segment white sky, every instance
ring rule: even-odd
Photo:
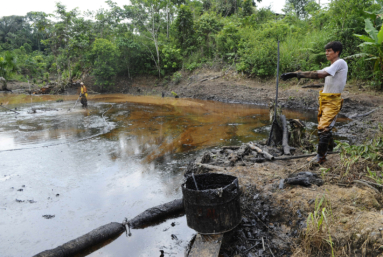
[[[3,0],[1,4],[0,13],[0,17],[4,16],[17,15],[24,15],[31,11],[42,11],[48,13],[53,13],[55,9],[55,4],[59,1],[45,0],[11,0],[5,1]],[[102,8],[107,8],[107,5],[104,0],[62,0],[61,3],[67,6],[67,10],[71,10],[78,7],[81,12],[88,10],[96,10]],[[260,3],[256,3],[258,7],[264,7],[271,6],[273,11],[279,13],[283,12],[281,10],[285,4],[285,0],[264,0]],[[128,0],[113,0],[120,6],[125,5],[131,2]],[[325,3],[329,0],[321,0],[321,3]]]

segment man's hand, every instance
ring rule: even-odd
[[[281,79],[285,81],[294,77],[297,77],[298,74],[295,72],[288,72],[290,73],[285,73],[281,75]]]

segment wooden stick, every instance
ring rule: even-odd
[[[0,106],[10,111],[14,112],[16,112],[14,113],[21,114],[13,110],[3,106],[1,102]]]
[[[349,116],[346,116],[351,119],[362,117],[367,116],[377,110],[375,109],[374,109],[370,111],[365,113],[359,114],[353,114]]]
[[[270,160],[274,160],[275,157],[267,152],[252,144],[253,143],[248,143],[249,147],[253,150],[255,150],[259,153],[263,154],[266,159]]]
[[[357,180],[352,181],[366,186],[376,191],[376,192],[380,193],[379,190],[372,186],[364,182]]]
[[[302,88],[319,88],[324,86],[324,84],[310,84],[312,85],[302,86]]]
[[[382,188],[383,186],[383,185],[376,183],[364,180],[360,180],[360,181],[373,185],[377,186]]]
[[[211,165],[208,164],[196,163],[196,165],[200,165],[198,166],[213,170],[225,170],[225,168],[223,167]]]
[[[288,144],[288,132],[286,119],[285,115],[280,115],[281,123],[282,121],[283,132],[282,145],[284,154],[287,155],[291,155],[290,150],[290,148]]]
[[[223,146],[222,149],[227,149],[236,150],[240,148],[240,146]]]
[[[295,159],[309,157],[318,155],[315,153],[313,154],[300,155],[294,156],[278,157],[273,158],[276,160],[286,160]],[[328,152],[327,154],[329,155],[330,154],[336,154],[340,152]]]

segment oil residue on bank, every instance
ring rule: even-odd
[[[20,115],[2,110],[0,114],[0,219],[0,252],[6,256],[28,256],[57,246],[102,225],[115,221],[120,222],[126,217],[131,218],[148,208],[180,197],[183,172],[187,162],[203,149],[264,138],[268,131],[260,129],[269,123],[269,109],[248,105],[226,104],[209,101],[121,95],[102,95],[90,96],[88,110],[77,108],[69,110],[78,96],[22,96],[9,94],[0,96],[0,101],[6,104],[8,108],[16,108]],[[113,256],[160,256],[160,249],[169,256],[183,256],[185,248],[194,231],[187,227],[185,218],[181,217],[147,229],[134,231],[133,236],[128,238],[122,236],[109,245],[90,256],[108,255]],[[309,114],[285,111],[287,118],[299,118],[305,120],[315,120],[314,113]],[[37,109],[36,113],[28,114],[31,106]],[[55,102],[62,98],[64,102]]]

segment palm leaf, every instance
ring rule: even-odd
[[[378,57],[374,57],[376,56],[369,58],[365,59],[365,61],[373,60],[377,60],[380,58]]]
[[[383,25],[380,29],[380,30],[377,36],[378,38],[378,42],[380,45],[383,41]]]
[[[357,37],[360,39],[366,42],[371,42],[375,43],[375,41],[371,38],[365,35],[361,35],[355,34],[353,35]]]
[[[363,47],[369,45],[377,46],[378,44],[377,43],[369,42],[364,42],[361,44],[357,46],[359,47]]]
[[[358,53],[360,54],[356,54],[348,56],[342,59],[344,59],[344,60],[356,58],[371,57],[373,57],[373,55],[365,53]]]
[[[373,25],[370,19],[365,19],[365,29],[366,31],[375,42],[376,43],[378,43],[378,32]]]

